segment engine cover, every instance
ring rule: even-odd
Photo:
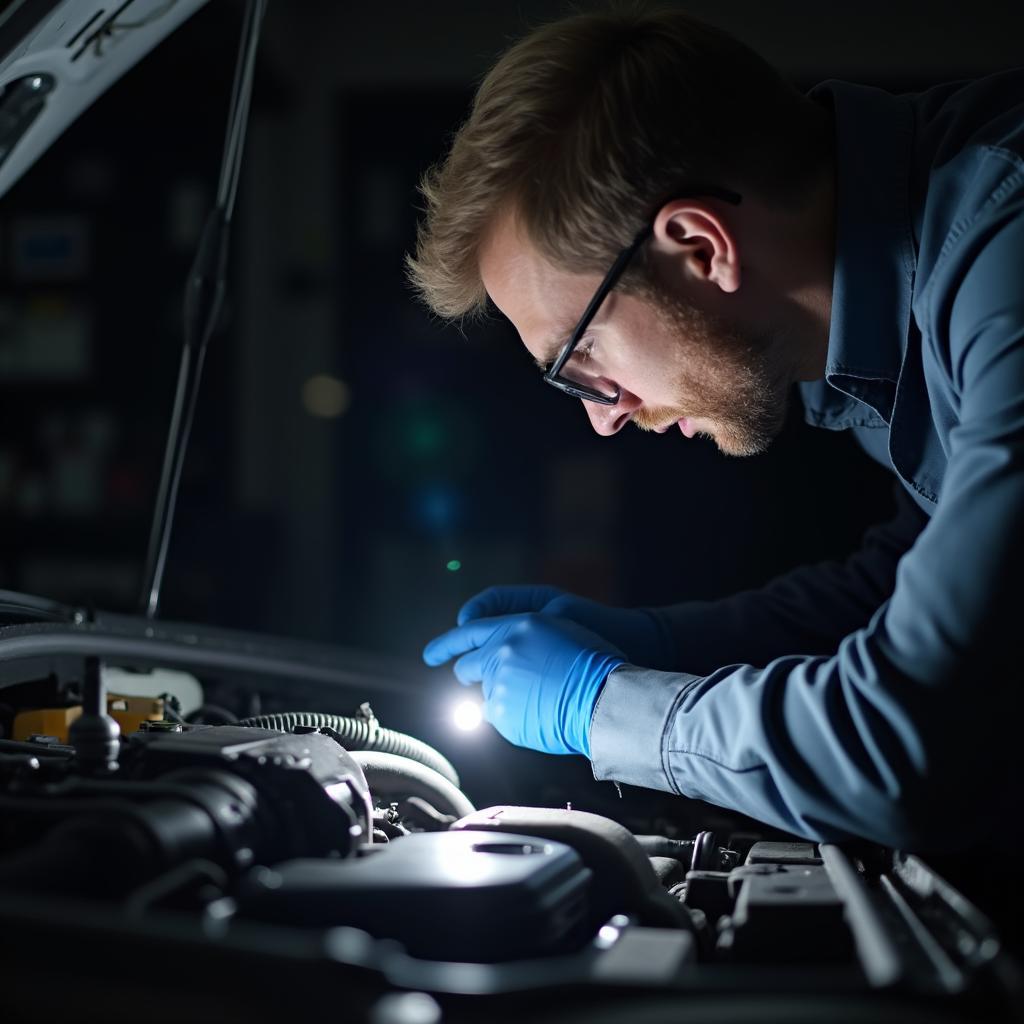
[[[241,887],[238,897],[240,915],[258,920],[314,926],[346,925],[359,927],[374,936],[399,939],[411,955],[437,960],[490,962],[542,955],[570,947],[583,939],[580,928],[587,916],[587,891],[593,875],[574,850],[562,843],[513,834],[490,836],[470,831],[412,834],[355,860],[291,860],[269,869],[256,869]]]

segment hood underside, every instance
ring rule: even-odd
[[[151,50],[208,1],[204,0],[116,0],[104,3],[97,0],[15,0],[0,11],[0,196],[4,195],[81,113]]]

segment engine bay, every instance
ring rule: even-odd
[[[1011,1019],[1020,990],[1016,970],[989,921],[921,858],[865,844],[816,844],[749,832],[683,834],[658,820],[659,832],[640,834],[608,816],[566,806],[473,806],[448,758],[420,739],[382,726],[366,702],[350,716],[305,711],[234,718],[229,709],[208,703],[186,714],[174,693],[142,698],[110,693],[99,657],[78,659],[80,669],[5,687],[0,752],[0,918],[10,1019],[137,1020],[141,1000],[148,1020],[271,1018],[295,1006],[344,1006],[346,1019],[379,1021],[544,1019],[629,1021],[679,1019],[681,1013],[713,1012],[731,1020],[865,1020],[888,1014],[907,1020]],[[39,721],[68,723],[66,735],[24,732]],[[48,688],[63,707],[35,708]],[[29,627],[8,626],[6,639]]]

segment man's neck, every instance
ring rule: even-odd
[[[770,212],[763,212],[764,219],[759,236],[767,241],[759,259],[765,301],[772,307],[771,320],[778,325],[789,351],[792,381],[811,381],[824,376],[830,332],[835,254],[836,197],[834,161],[830,160],[807,193],[805,201],[796,209],[773,208]]]

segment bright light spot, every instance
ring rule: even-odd
[[[477,729],[483,721],[483,713],[481,704],[474,700],[463,700],[455,706],[453,713],[453,724],[460,730],[468,732]]]
[[[454,559],[447,562],[446,567],[448,571],[453,572],[458,572],[461,568],[461,561]]]
[[[445,871],[458,880],[466,883],[479,882],[491,875],[493,868],[493,860],[485,854],[479,853],[470,846],[460,848],[454,848],[445,852],[444,865]]]
[[[620,935],[620,929],[610,924],[606,924],[600,928],[597,936],[596,943],[600,948],[608,948],[614,944],[618,939]]]
[[[384,995],[375,1005],[372,1011],[372,1020],[382,1022],[401,1022],[401,1024],[439,1024],[442,1020],[442,1011],[437,1002],[425,992],[395,992]]]
[[[317,418],[330,419],[339,417],[348,410],[351,400],[350,389],[344,381],[326,374],[316,374],[305,381],[302,388],[302,403],[307,413]]]

